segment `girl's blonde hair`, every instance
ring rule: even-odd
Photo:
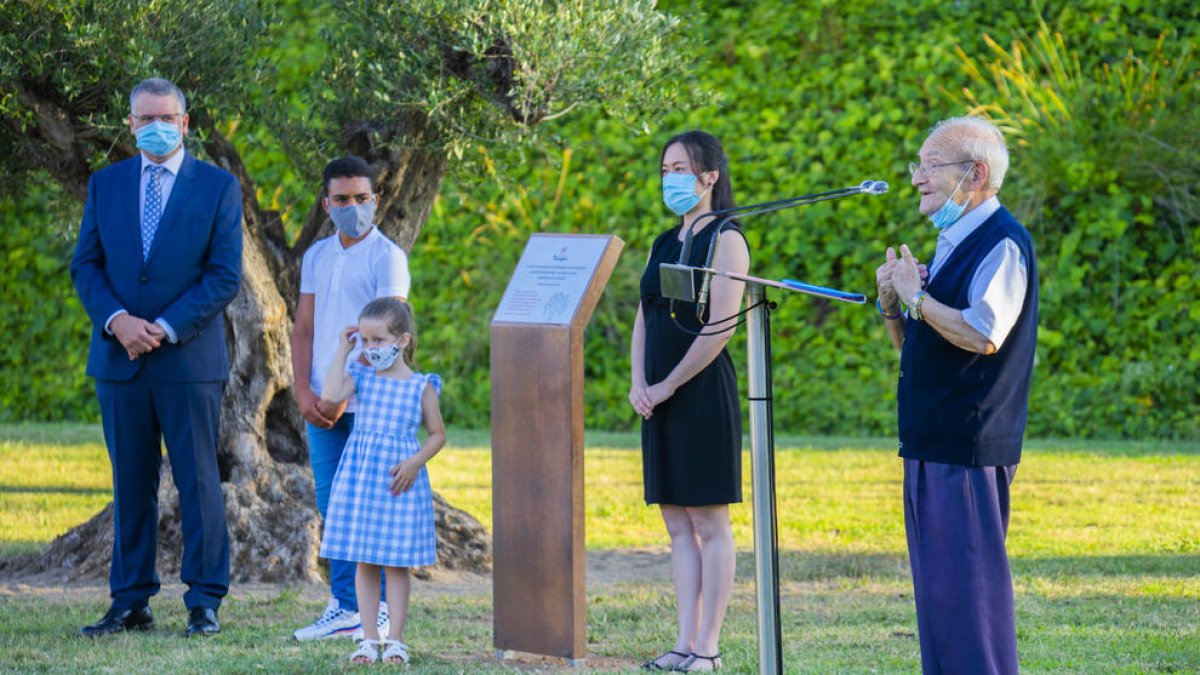
[[[403,353],[404,362],[412,367],[416,344],[416,334],[412,311],[408,303],[393,297],[382,297],[371,301],[365,306],[360,314],[360,319],[373,319],[382,321],[390,334],[398,337],[405,333],[411,334],[410,340]]]

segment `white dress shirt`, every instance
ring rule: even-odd
[[[962,310],[964,320],[993,344],[999,350],[1020,315],[1028,283],[1027,263],[1018,246],[1013,240],[1006,238],[993,247],[975,271],[968,290],[968,306]],[[933,263],[929,270],[930,283],[961,243],[1001,207],[997,197],[993,196],[966,214],[939,234]]]
[[[163,210],[165,212],[176,177],[183,162],[186,151],[182,149],[162,163],[157,165],[165,169],[159,176],[159,183],[161,191]],[[149,179],[149,172],[145,170],[156,163],[149,159],[143,152],[141,158],[141,167],[139,187],[139,227],[144,214],[146,189]]]

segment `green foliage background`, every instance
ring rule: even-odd
[[[1079,86],[1063,94],[1075,116],[1059,125],[1024,125],[1012,137],[1013,165],[1001,199],[1023,219],[1038,245],[1042,288],[1041,335],[1028,434],[1038,436],[1199,438],[1199,420],[1196,273],[1196,211],[1158,199],[1169,185],[1197,185],[1195,114],[1200,97],[1195,62],[1174,80],[1158,79],[1159,106],[1139,119],[1126,113],[1115,87],[1094,74],[1132,54],[1151,55],[1165,30],[1161,57],[1179,63],[1200,34],[1200,12],[1192,2],[1097,1],[1032,4],[992,2],[769,2],[663,2],[661,8],[685,19],[698,60],[688,83],[707,104],[668,112],[660,122],[637,128],[596,113],[566,117],[550,129],[550,144],[523,152],[481,145],[468,150],[463,170],[446,183],[411,257],[420,343],[418,365],[446,376],[445,414],[455,426],[488,426],[488,323],[528,235],[536,231],[614,233],[626,240],[626,250],[588,330],[586,358],[588,425],[593,428],[630,429],[637,423],[627,404],[629,334],[644,260],[654,236],[672,223],[658,195],[658,144],[678,130],[701,127],[723,139],[730,156],[735,195],[741,204],[855,184],[866,178],[889,181],[890,194],[821,204],[746,222],[755,274],[786,277],[873,294],[874,270],[885,246],[908,242],[923,260],[931,255],[936,235],[919,213],[906,169],[931,123],[1013,93],[973,76],[963,57],[984,63],[997,60],[984,35],[1005,46],[1036,33],[1041,15],[1080,61]],[[64,270],[69,247],[48,235],[50,219],[29,200],[3,204],[5,269],[0,271],[6,335],[0,396],[8,419],[94,418],[91,390],[81,378],[88,331]],[[808,434],[890,434],[894,431],[896,361],[874,309],[795,296],[782,298],[773,318],[777,428]],[[1166,141],[1180,152],[1137,150]],[[736,359],[745,353],[743,334],[732,343]],[[246,147],[248,165],[265,160]],[[306,194],[284,183],[280,195]],[[62,256],[57,269],[38,257]],[[282,205],[304,214],[310,203]]]
[[[50,185],[33,185],[20,196],[0,200],[0,300],[0,335],[6,336],[0,343],[0,422],[27,420],[93,420],[99,418],[93,387],[84,374],[91,325],[71,285],[68,272],[69,259],[74,247],[73,234],[52,224],[73,221],[77,224],[82,208],[75,208],[69,197]]]

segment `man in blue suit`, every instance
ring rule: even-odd
[[[229,371],[222,311],[239,290],[242,258],[241,190],[233,175],[189,156],[181,143],[189,128],[184,95],[173,83],[158,78],[142,81],[132,89],[129,124],[142,154],[96,172],[92,177],[70,275],[94,326],[86,373],[95,379],[114,485],[114,541],[110,573],[111,607],[100,621],[80,629],[85,637],[154,627],[148,601],[160,588],[156,569],[159,479],[164,439],[181,502],[183,543],[181,579],[189,587],[183,598],[189,612],[187,636],[218,633],[217,611],[229,585],[229,542],[216,453],[222,394]]]

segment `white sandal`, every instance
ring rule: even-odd
[[[382,660],[386,663],[390,663],[394,664],[401,661],[406,667],[409,663],[408,645],[400,641],[384,640],[385,649],[382,655]]]
[[[379,651],[380,641],[376,640],[364,639],[359,642],[358,647],[348,658],[351,662],[364,665],[377,663],[379,656]]]

